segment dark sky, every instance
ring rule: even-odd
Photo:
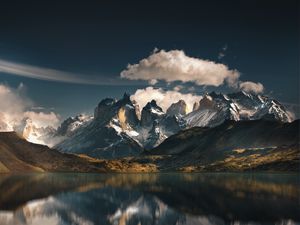
[[[53,108],[64,117],[86,111],[91,112],[98,101],[105,97],[120,97],[124,91],[133,93],[137,89],[146,85],[129,84],[121,85],[114,81],[126,67],[128,63],[136,63],[141,59],[147,57],[155,47],[167,50],[177,49],[184,50],[187,55],[223,63],[241,72],[241,79],[264,83],[266,93],[286,103],[299,104],[299,2],[290,0],[280,1],[244,0],[246,1],[97,1],[56,1],[39,1],[35,2],[27,1],[8,1],[1,3],[0,12],[0,60],[66,71],[77,74],[85,79],[85,76],[99,76],[108,82],[112,81],[111,85],[100,85],[72,84],[40,80],[12,75],[0,72],[0,82],[16,88],[21,81],[27,88],[28,95],[39,105],[49,108]],[[218,55],[224,46],[228,46],[224,57],[218,60]]]

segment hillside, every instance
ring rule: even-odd
[[[55,150],[51,149],[46,146],[34,144],[26,141],[26,140],[21,138],[14,132],[0,132],[0,173],[7,172],[37,172],[48,171],[52,172],[63,171],[94,172],[105,172],[106,170],[102,161],[93,161],[87,158],[74,155],[61,153]]]
[[[54,148],[62,152],[80,154],[84,154],[94,158],[103,159],[117,159],[125,157],[136,157],[142,153],[144,149],[149,150],[155,148],[170,136],[188,128],[199,127],[215,127],[220,125],[227,120],[240,121],[245,121],[263,119],[285,123],[293,121],[288,112],[283,105],[274,99],[265,96],[238,92],[230,94],[218,94],[212,91],[212,93],[204,95],[191,112],[187,113],[187,104],[183,99],[170,105],[168,109],[164,111],[155,100],[150,100],[140,111],[140,106],[126,92],[120,100],[110,98],[102,99],[96,107],[94,113],[94,117],[88,117],[80,115],[66,119],[60,126],[57,131],[41,137],[47,143],[53,143],[55,139],[58,141]]]
[[[79,155],[62,153],[54,149],[50,149],[49,147],[28,142],[24,139],[19,137],[15,132],[0,132],[0,173],[22,172],[151,172],[156,171],[156,166],[152,164],[143,164],[131,162],[124,160],[104,160],[96,159],[83,155]]]
[[[17,172],[149,172],[172,171],[192,172],[199,171],[247,171],[251,170],[262,171],[298,171],[300,163],[299,132],[299,120],[289,123],[285,123],[277,121],[261,120],[255,121],[226,121],[217,127],[209,128],[196,127],[182,131],[177,134],[170,137],[157,147],[151,150],[144,151],[144,153],[134,157],[126,157],[112,160],[91,158],[85,155],[79,155],[59,152],[46,146],[31,143],[20,137],[15,132],[4,132],[0,133],[0,173]]]
[[[159,146],[151,150],[151,154],[187,154],[192,152],[213,151],[213,152],[231,150],[239,148],[271,148],[284,145],[290,145],[299,143],[299,119],[291,123],[283,123],[279,121],[260,120],[246,121],[235,121],[227,120],[222,124],[213,128],[206,128],[196,127],[182,131],[170,137]]]
[[[284,123],[276,121],[260,120],[255,121],[226,121],[223,124],[213,128],[201,128],[197,127],[182,131],[177,134],[170,137],[157,147],[146,153],[146,158],[156,158],[156,163],[160,170],[202,171],[233,171],[256,170],[291,171],[297,171],[299,168],[299,159],[300,155],[299,142],[299,120],[289,123]]]

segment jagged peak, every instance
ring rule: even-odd
[[[173,107],[171,106],[179,105],[186,106],[186,102],[184,100],[180,99],[180,100],[171,104],[169,108]]]
[[[207,100],[208,100],[212,101],[213,99],[213,97],[211,95],[207,94],[203,95],[203,98],[199,101],[201,102],[201,100],[204,100],[202,99]]]
[[[157,103],[156,100],[152,99],[154,100],[151,100],[150,104],[155,107],[156,105],[157,107]]]
[[[210,95],[204,95],[202,99],[200,100],[199,105],[200,103],[199,108],[200,110],[207,109],[211,109],[215,108],[215,103],[213,99]]]
[[[254,96],[257,96],[254,94],[248,93],[244,91],[240,91],[236,92],[230,93],[227,95],[231,98],[234,98],[245,97],[253,99]]]
[[[219,97],[221,94],[219,93],[215,93],[217,92],[213,91],[208,94],[207,93],[203,96],[211,96],[213,98]]]
[[[65,119],[62,123],[62,124],[65,123],[65,124],[67,123],[71,123],[77,121],[82,121],[86,120],[90,118],[92,118],[92,116],[87,115],[83,114],[79,114],[75,116],[71,116]]]
[[[199,109],[200,105],[200,101],[198,102],[197,100],[195,103],[194,101],[193,107],[193,111],[195,111]]]
[[[129,95],[126,91],[123,95],[123,99],[126,100],[130,100],[130,93]]]
[[[131,106],[134,106],[133,102],[131,101],[130,96],[129,94],[125,92],[123,96],[123,98],[122,98],[116,102],[116,106],[119,107],[125,106],[127,104]]]
[[[162,108],[159,106],[158,106],[156,101],[155,100],[151,100],[153,101],[147,103],[145,107],[144,106],[143,110],[149,110],[155,108],[153,109],[157,109],[162,112],[163,112]]]
[[[109,106],[113,105],[116,101],[116,99],[112,98],[104,98],[106,99],[102,99],[98,105],[99,106]]]
[[[186,102],[182,99],[180,99],[177,103],[178,104],[186,104]],[[176,104],[176,103],[175,103],[175,104]]]
[[[72,120],[82,121],[83,120],[87,120],[85,119],[91,118],[91,116],[84,114],[80,113],[82,114],[79,114],[70,118],[74,119]]]
[[[123,97],[121,99],[117,100],[113,98],[108,98],[102,99],[98,105],[98,107],[101,106],[111,106],[115,104],[119,105],[123,105],[128,104],[128,103],[132,105],[132,101],[130,100],[130,96],[126,91],[123,95]]]
[[[180,100],[176,102],[171,104],[169,108],[168,108],[166,112],[168,113],[166,114],[173,115],[186,115],[187,113],[187,105],[185,101],[181,99],[182,100]]]

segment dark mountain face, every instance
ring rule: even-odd
[[[70,117],[63,121],[61,125],[57,128],[55,135],[58,136],[71,136],[74,131],[81,126],[92,119],[92,117],[84,115],[77,115],[79,116],[71,117]]]
[[[180,154],[200,154],[204,151],[210,154],[214,151],[216,153],[229,150],[230,151],[237,149],[248,149],[271,148],[286,145],[291,145],[299,143],[299,119],[291,123],[284,123],[277,121],[257,120],[255,121],[226,121],[222,124],[213,128],[204,128],[196,127],[182,131],[177,134],[170,137],[155,149],[151,150],[151,154],[169,154],[173,155]]]
[[[136,105],[130,100],[130,96],[129,95],[125,93],[122,99],[118,100],[108,98],[101,101],[95,109],[94,112],[94,119],[99,121],[102,122],[106,120],[109,120],[117,114],[119,113],[125,115],[119,115],[122,116],[126,116],[126,122],[133,127],[137,125],[138,121],[138,118],[136,112]]]
[[[103,99],[98,105],[95,110],[95,116],[93,120],[76,130],[71,136],[60,143],[55,147],[61,151],[72,153],[83,153],[96,158],[117,158],[137,155],[141,153],[142,149],[141,145],[136,142],[130,135],[139,122],[136,112],[135,106],[130,100],[128,95],[124,93],[124,97],[118,101],[111,99]]]
[[[207,95],[204,95],[202,99],[201,99],[199,103],[199,107],[201,107],[201,110],[207,109],[211,109],[212,110],[217,108],[216,102],[213,99],[213,98]]]
[[[178,102],[171,104],[172,105],[168,108],[166,113],[171,116],[183,116],[187,114],[187,105],[184,100],[179,100]]]
[[[155,120],[159,120],[163,117],[165,113],[163,112],[162,108],[158,106],[155,100],[150,101],[152,102],[148,102],[146,106],[142,109],[141,118],[141,126],[145,127],[149,127],[153,125],[153,123]]]
[[[143,150],[143,148],[150,149],[158,145],[170,135],[174,134],[179,131],[185,126],[185,122],[180,118],[174,115],[169,115],[163,112],[162,108],[158,106],[154,100],[148,103],[142,110],[140,118],[138,106],[135,101],[131,101],[129,95],[125,94],[121,100],[107,99],[102,100],[95,109],[94,119],[88,121],[82,125],[79,129],[75,129],[74,132],[55,147],[61,151],[72,153],[81,153],[98,158],[104,158],[108,159],[139,155]],[[63,124],[71,124],[69,120],[60,125],[64,128]],[[186,105],[182,101],[181,104]]]
[[[144,158],[157,165],[158,170],[163,171],[211,171],[247,171],[251,170],[288,171],[298,171],[300,168],[300,147],[299,120],[289,123],[283,123],[278,121],[262,120],[254,121],[226,121],[217,127],[207,128],[194,127],[180,132],[170,137],[157,147],[151,150],[145,152]]]
[[[95,109],[94,112],[94,118],[96,119],[100,118],[104,118],[111,117],[112,110],[111,109],[114,105],[116,102],[116,100],[115,99],[107,98],[101,101]]]

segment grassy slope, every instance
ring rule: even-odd
[[[20,138],[15,132],[0,132],[0,173],[17,172],[91,172],[152,172],[156,171],[156,166],[152,164],[142,164],[133,162],[129,162],[126,160],[101,160],[88,157],[89,156],[62,153],[56,150],[48,148],[47,146],[39,145],[28,142],[24,139]]]
[[[267,121],[262,120],[258,121],[242,121],[240,122],[228,121],[217,127],[209,129],[197,127],[182,131],[170,137],[155,149],[148,151],[146,155],[138,161],[147,161],[156,164],[160,170],[169,171],[177,170],[186,172],[195,171],[238,171],[257,170],[280,171],[299,171],[299,164],[300,152],[299,143],[299,120],[292,123],[282,123],[274,121]]]
[[[65,154],[59,152],[51,149],[45,146],[30,143],[23,139],[17,136],[17,134],[13,132],[2,132],[0,135],[0,172],[37,172],[50,171],[54,172],[61,171],[97,172],[105,172],[106,170],[103,161],[95,161],[75,155]]]

